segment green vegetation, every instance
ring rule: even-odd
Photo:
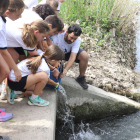
[[[114,28],[115,28],[115,36],[118,37],[125,36],[129,34],[133,29],[134,25],[132,21],[134,21],[135,16],[138,11],[138,3],[133,1],[134,0],[66,0],[61,6],[60,15],[64,22],[70,24],[79,22],[79,23],[82,28],[83,32],[93,38],[96,37],[98,40],[97,45],[101,47],[105,41],[105,37],[110,35],[111,34],[110,30]],[[114,40],[112,42],[114,45]],[[84,44],[81,45],[84,46]]]

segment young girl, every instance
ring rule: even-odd
[[[64,59],[64,53],[62,49],[59,46],[55,45],[50,45],[46,50],[44,54],[40,56],[36,56],[26,59],[22,61],[18,64],[17,65],[22,74],[22,79],[18,82],[14,81],[15,77],[14,72],[15,71],[11,70],[8,80],[8,84],[11,89],[17,91],[24,91],[22,92],[29,91],[33,91],[33,93],[31,97],[29,97],[28,105],[46,106],[49,105],[49,102],[43,99],[39,96],[41,92],[47,83],[50,75],[50,69],[48,65],[49,64],[55,67],[57,67],[59,66],[62,59]],[[8,95],[10,98],[10,91]]]
[[[8,53],[7,48],[6,33],[6,29],[5,25],[6,21],[5,17],[7,17],[11,19],[11,20],[15,20],[19,18],[20,18],[21,14],[23,11],[25,6],[22,0],[1,0],[1,9],[5,9],[7,11],[2,12],[2,16],[0,18],[0,83],[8,76],[9,72],[10,72],[9,67],[13,69],[15,72],[16,77],[15,77],[18,82],[21,78],[21,74],[16,65],[10,54]],[[6,94],[6,88],[2,89],[2,92],[0,97],[1,99],[5,98]]]

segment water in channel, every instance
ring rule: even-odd
[[[73,123],[73,116],[70,115],[70,110],[66,111],[66,116],[64,117],[65,116],[61,117],[65,119],[65,124],[61,126],[57,126],[56,131],[56,140],[140,140],[140,111],[131,114],[119,116],[113,116],[105,118],[100,120],[96,120],[89,122],[83,122],[76,124]],[[140,74],[140,27],[137,31],[136,40],[137,51],[136,52],[137,63],[135,69],[136,72]],[[139,17],[138,15],[138,19],[140,19],[140,15]],[[140,24],[140,20],[139,21],[139,26]]]
[[[140,111],[136,112],[132,114],[127,115],[106,117],[106,118],[99,120],[95,120],[88,122],[82,122],[81,120],[81,123],[74,123],[73,118],[75,116],[72,116],[69,109],[67,105],[67,96],[65,95],[62,96],[65,98],[65,102],[64,109],[65,114],[63,116],[58,110],[57,113],[57,117],[61,118],[64,122],[64,124],[60,126],[61,125],[57,125],[56,130],[56,136],[55,140],[140,140]]]

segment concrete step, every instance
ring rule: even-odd
[[[11,120],[4,122],[0,122],[0,135],[5,136],[9,136],[10,138],[10,140],[54,140],[55,138],[55,134],[56,114],[56,90],[47,88],[45,88],[44,91],[44,93],[42,97],[44,99],[50,101],[50,105],[45,107],[31,106],[27,105],[28,97],[15,99],[15,104],[13,105],[8,104],[6,100],[4,101],[0,100],[0,108],[5,108],[7,113],[8,112],[13,113],[13,117]]]

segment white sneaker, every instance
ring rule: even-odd
[[[6,100],[7,99],[6,96],[6,92],[1,92],[0,99],[2,100]]]
[[[6,100],[6,92],[4,92],[5,84],[3,81],[1,87],[1,92],[0,99],[2,100]]]

